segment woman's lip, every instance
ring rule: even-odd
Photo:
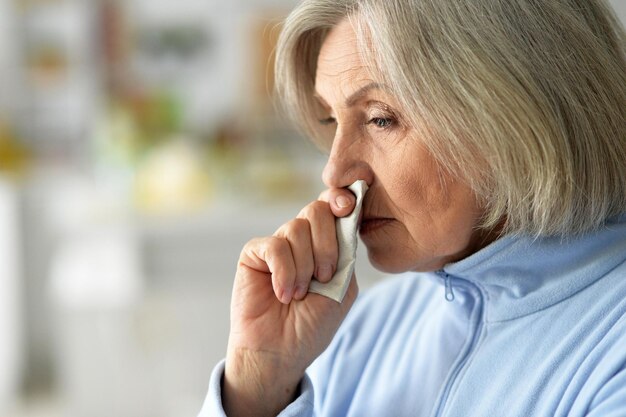
[[[368,217],[362,219],[360,223],[359,232],[361,234],[366,234],[383,226],[393,221],[393,218],[375,217]]]

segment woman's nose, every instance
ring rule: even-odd
[[[328,160],[322,174],[322,179],[325,185],[330,188],[343,188],[350,185],[355,181],[360,179],[365,180],[368,185],[371,185],[373,178],[373,172],[367,160],[367,152],[363,147],[359,139],[340,133],[338,128],[337,134],[333,142]]]

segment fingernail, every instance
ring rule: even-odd
[[[330,265],[323,265],[318,268],[318,272],[317,277],[319,281],[325,282],[329,281],[332,275],[332,269]]]
[[[293,288],[284,289],[281,295],[280,300],[283,304],[289,304],[291,301],[292,300]]]
[[[351,201],[347,196],[341,195],[337,197],[335,201],[338,207],[341,208],[345,208],[350,206],[351,205]]]

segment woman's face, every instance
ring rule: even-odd
[[[328,161],[323,173],[323,180],[328,187],[346,187],[359,178],[365,180],[370,187],[364,201],[360,235],[368,250],[368,256],[375,267],[386,272],[422,271],[435,270],[452,261],[461,259],[483,247],[493,239],[475,228],[483,213],[472,191],[462,182],[445,174],[422,144],[419,135],[404,122],[405,118],[393,96],[369,74],[358,54],[356,36],[350,24],[344,20],[330,32],[323,44],[318,59],[316,78],[316,96],[324,110],[319,121],[333,139]]]

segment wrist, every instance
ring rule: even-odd
[[[240,349],[227,355],[224,375],[222,379],[222,401],[225,412],[229,417],[246,416],[262,417],[275,416],[292,402],[298,395],[300,382],[304,374],[304,370],[295,373],[294,367],[287,364],[276,355],[265,353],[252,352],[245,349]]]

